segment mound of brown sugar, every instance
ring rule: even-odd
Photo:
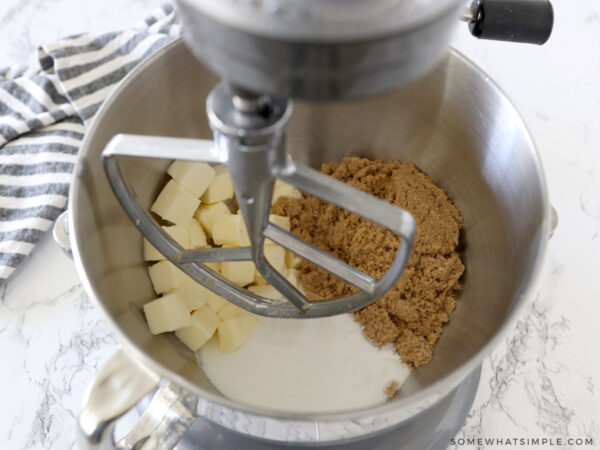
[[[321,166],[324,173],[409,211],[417,221],[417,234],[414,247],[405,270],[395,286],[375,303],[354,313],[354,317],[363,327],[364,335],[376,345],[392,343],[404,362],[417,367],[428,363],[431,359],[434,346],[455,307],[455,295],[460,287],[459,280],[465,269],[456,250],[463,218],[444,192],[410,162],[370,160],[365,158],[348,157],[339,163],[328,163]],[[280,198],[273,207],[273,213],[289,216],[293,233],[375,278],[381,277],[393,262],[400,238],[392,232],[310,195],[304,194],[304,199]],[[355,288],[310,263],[304,262],[301,268],[301,281],[310,298],[326,299],[355,292]]]

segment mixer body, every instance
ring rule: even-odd
[[[418,78],[433,68],[446,55],[448,43],[464,5],[464,0],[384,0],[368,1],[312,0],[246,1],[176,0],[186,31],[184,39],[194,55],[228,82],[256,92],[299,99],[322,100],[344,99],[375,95]]]
[[[175,0],[185,27],[184,39],[194,55],[227,82],[257,92],[276,96],[318,101],[347,99],[376,95],[419,78],[440,62],[447,53],[447,47],[459,18],[468,23],[470,32],[478,38],[542,45],[550,38],[554,21],[553,7],[548,0],[255,0]]]

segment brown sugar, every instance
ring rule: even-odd
[[[404,272],[396,285],[375,303],[354,313],[354,318],[362,325],[364,335],[376,345],[392,343],[404,362],[417,367],[428,363],[431,359],[434,346],[455,307],[455,295],[460,288],[459,279],[465,269],[456,250],[463,218],[445,193],[410,162],[371,160],[364,158],[348,157],[339,163],[328,163],[321,166],[324,173],[409,211],[417,221],[417,233],[414,247]],[[290,217],[292,232],[311,243],[375,278],[381,277],[393,262],[400,238],[389,230],[305,193],[303,199],[282,197],[273,205],[273,213]],[[304,262],[301,268],[301,280],[304,288],[312,299],[326,299],[355,292],[355,288],[308,262]]]
[[[387,397],[391,399],[395,396],[400,385],[397,381],[392,381],[385,387],[384,392],[387,396]]]

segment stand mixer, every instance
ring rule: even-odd
[[[373,303],[396,283],[406,265],[416,233],[416,224],[410,213],[333,179],[289,158],[286,146],[286,126],[292,112],[291,99],[318,101],[350,99],[376,95],[420,77],[433,68],[445,55],[454,24],[459,17],[468,22],[471,31],[476,37],[541,44],[549,38],[553,23],[552,5],[546,0],[477,0],[465,9],[463,0],[305,0],[227,0],[216,2],[208,0],[177,0],[177,6],[185,27],[184,39],[191,51],[224,80],[209,95],[205,105],[215,140],[205,140],[125,135],[115,136],[103,151],[104,168],[116,197],[141,233],[167,258],[195,280],[236,305],[263,316],[305,318],[329,316],[354,311]],[[141,207],[120,172],[118,156],[188,160],[227,165],[233,181],[238,204],[244,219],[251,243],[250,247],[185,250],[164,232],[150,214]],[[394,262],[378,281],[268,221],[275,179],[280,179],[304,191],[393,231],[401,237]],[[264,238],[269,239],[322,268],[358,289],[357,293],[325,301],[311,302],[270,265],[263,252]],[[274,302],[240,288],[202,263],[253,260],[258,271],[289,301]]]
[[[553,12],[548,1],[479,1],[466,8],[459,0],[318,1],[180,0],[176,3],[185,26],[185,42],[178,38],[141,64],[118,86],[95,117],[81,148],[69,197],[68,226],[73,257],[87,294],[104,312],[123,348],[99,371],[85,398],[77,426],[81,448],[150,448],[263,449],[317,447],[323,449],[444,449],[463,423],[476,393],[481,361],[502,338],[534,291],[551,226],[547,190],[537,149],[518,112],[489,77],[456,51],[445,52],[456,19],[466,20],[475,36],[541,44],[549,37]],[[324,162],[362,153],[366,148],[372,158],[413,161],[453,198],[465,221],[464,260],[469,272],[451,321],[438,342],[432,363],[414,370],[393,399],[368,408],[320,413],[296,413],[255,407],[226,397],[210,382],[195,355],[169,334],[151,335],[141,309],[154,294],[142,252],[140,229],[155,247],[189,275],[232,302],[264,316],[307,318],[349,311],[375,300],[400,274],[414,234],[414,223],[409,214],[338,183],[314,170]],[[171,158],[225,163],[232,174],[238,201],[252,240],[252,247],[185,251],[162,233],[148,212]],[[380,280],[373,280],[288,235],[267,221],[273,178],[280,179],[385,226],[402,236],[402,245],[390,272]],[[282,283],[261,255],[262,240],[271,239],[353,283],[361,290],[355,297],[307,304],[299,294]],[[276,303],[249,295],[204,266],[202,261],[252,259],[264,276],[292,301]],[[115,442],[114,426],[124,412],[148,404],[139,422],[121,441]],[[300,100],[292,116],[289,97]],[[206,67],[219,74],[224,83],[214,88],[219,80]]]

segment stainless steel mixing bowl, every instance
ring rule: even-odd
[[[108,316],[128,356],[118,355],[99,375],[86,400],[79,423],[85,439],[99,443],[111,432],[112,419],[132,406],[162,378],[162,396],[168,399],[168,421],[157,411],[148,420],[163,424],[154,428],[155,438],[175,440],[179,430],[188,425],[196,413],[242,433],[280,441],[330,441],[361,436],[398,424],[439,401],[482,361],[532,294],[549,233],[549,208],[544,176],[536,148],[518,112],[497,86],[482,71],[455,51],[430,75],[412,84],[379,97],[358,101],[314,104],[297,103],[288,133],[291,156],[314,167],[353,154],[377,158],[413,161],[447,192],[464,216],[464,262],[467,268],[457,307],[436,348],[431,364],[414,370],[396,398],[378,407],[324,414],[290,414],[253,407],[225,398],[213,387],[189,351],[171,335],[151,336],[140,308],[154,296],[142,253],[142,237],[126,216],[110,190],[99,158],[105,145],[116,133],[126,133],[211,138],[205,111],[205,97],[218,80],[193,57],[179,39],[143,63],[119,85],[98,114],[84,141],[70,194],[69,225],[75,262],[88,294]],[[122,160],[122,169],[142,205],[149,206],[163,185],[168,160]],[[166,422],[171,433],[164,433]],[[192,396],[182,397],[183,390]]]

